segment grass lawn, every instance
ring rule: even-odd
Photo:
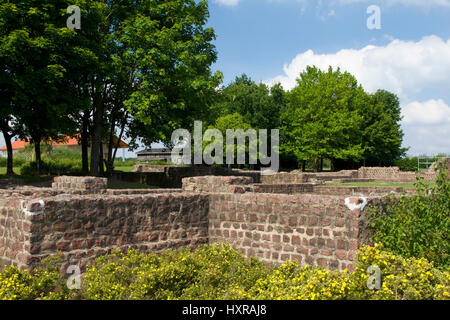
[[[411,188],[415,188],[415,183],[401,183],[379,182],[375,181],[373,182],[348,182],[344,183],[336,182],[326,182],[327,185],[346,186],[353,186],[372,187],[398,187]],[[434,181],[433,183],[426,183],[427,186],[431,187],[435,185]]]
[[[126,172],[131,172],[131,171],[133,167],[134,166],[114,166],[114,170]]]
[[[34,183],[38,183],[52,180],[54,176],[49,175],[33,176],[23,176],[18,174],[20,172],[20,168],[15,167],[17,168],[14,168],[14,171],[17,175],[14,178],[23,179],[25,184]],[[9,178],[6,174],[6,167],[0,167],[0,179],[4,179]]]

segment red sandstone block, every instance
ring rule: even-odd
[[[277,251],[281,251],[282,247],[281,244],[277,243],[273,244],[273,249]]]
[[[285,247],[284,245],[284,251],[288,252],[292,252],[294,251],[294,247],[290,245],[286,245]]]
[[[24,221],[23,224],[23,231],[26,232],[30,232],[31,230],[31,223],[28,221]]]
[[[356,259],[357,253],[356,251],[352,250],[348,252],[348,260],[353,261]]]
[[[310,265],[314,264],[314,257],[313,257],[309,255],[307,256],[306,256],[305,260],[306,264]]]
[[[343,249],[343,250],[347,249],[348,243],[349,242],[339,239],[337,241],[336,248],[339,249]]]
[[[325,214],[328,216],[334,216],[336,212],[335,209],[327,207],[326,209],[325,207]]]
[[[297,226],[297,217],[295,216],[290,216],[288,220],[289,226]]]
[[[54,250],[56,247],[56,243],[53,241],[45,241],[41,243],[41,250]]]
[[[291,241],[292,244],[295,245],[300,245],[301,243],[300,237],[298,236],[292,236]]]
[[[340,260],[347,260],[347,251],[346,251],[339,250],[335,251],[335,256]]]
[[[326,267],[327,265],[327,261],[328,263],[327,259],[323,258],[318,258],[317,261],[317,265],[321,267]]]
[[[342,232],[338,231],[333,231],[333,236],[336,237],[341,237],[342,236]]]
[[[314,216],[309,216],[308,219],[308,226],[316,226],[318,223],[318,217]]]
[[[23,264],[28,265],[31,263],[31,255],[27,253],[18,253],[17,256],[17,260]]]
[[[332,248],[334,249],[335,247],[335,241],[331,239],[327,239],[326,241],[326,245],[327,247]]]
[[[356,240],[350,240],[349,243],[349,249],[352,250],[357,250],[359,246],[358,243],[358,241]]]
[[[53,231],[61,232],[66,230],[67,227],[65,222],[61,221],[57,222],[56,221],[53,225]]]
[[[329,265],[331,269],[338,269],[339,267],[339,261],[337,260],[331,260],[330,262],[329,260]]]
[[[272,241],[275,242],[280,243],[281,241],[281,236],[279,235],[272,235]]]
[[[290,259],[290,255],[288,254],[281,254],[280,259],[283,261],[289,260]]]
[[[69,249],[71,242],[67,241],[60,241],[56,243],[56,249],[60,251],[67,251]]]

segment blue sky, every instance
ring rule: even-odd
[[[385,89],[395,93],[400,97],[403,115],[402,127],[405,133],[404,146],[410,148],[409,155],[424,154],[433,155],[441,152],[450,153],[450,0],[257,0],[209,0],[211,14],[207,25],[214,28],[217,36],[215,43],[218,51],[218,60],[212,69],[223,71],[225,85],[244,72],[255,81],[270,84],[281,82],[285,89],[291,89],[295,84],[295,79],[307,66],[313,64],[325,70],[329,65],[351,72],[369,93],[380,89]],[[368,30],[366,22],[370,15],[366,11],[370,5],[378,5],[381,11],[381,30]],[[4,145],[3,137],[0,137],[0,145]],[[127,158],[134,155],[127,151]]]
[[[311,63],[323,68],[331,65],[351,72],[369,93],[380,89],[385,89],[395,93],[400,97],[403,113],[404,146],[411,147],[409,154],[435,154],[439,152],[450,152],[450,0],[331,0],[327,1],[313,0],[211,0],[209,26],[213,27],[217,35],[216,45],[219,55],[213,70],[221,70],[224,75],[225,85],[244,72],[255,81],[270,84],[280,81],[286,89],[291,89],[297,76]],[[372,15],[367,13],[367,7],[377,5],[381,11],[381,29],[368,30],[367,19]]]

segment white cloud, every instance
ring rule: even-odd
[[[386,5],[392,6],[393,5],[416,6],[428,7],[437,6],[446,7],[450,7],[450,0],[380,0],[380,2]],[[336,0],[328,2],[331,6],[336,4],[341,5],[347,5],[357,3],[363,3],[374,2],[374,0]],[[297,2],[305,5],[308,3],[312,3],[317,2],[320,7],[322,4],[322,0],[266,0],[272,2]],[[214,0],[214,2],[224,5],[229,6],[236,6],[241,0]]]
[[[373,92],[381,88],[394,92],[407,101],[409,95],[418,93],[427,88],[440,88],[448,90],[450,86],[450,38],[447,42],[436,36],[428,36],[416,42],[398,40],[394,40],[385,46],[378,46],[370,45],[358,50],[352,49],[346,49],[330,54],[317,54],[310,50],[299,54],[288,64],[283,67],[285,73],[265,82],[271,84],[279,81],[285,89],[292,89],[296,84],[296,80],[300,74],[309,65],[314,65],[324,70],[329,66],[338,67],[354,75],[367,91]]]
[[[229,6],[236,6],[239,2],[241,0],[215,0],[213,1],[222,5]]]
[[[442,99],[436,100],[432,99],[424,102],[419,102],[415,101],[405,105],[402,109],[403,117],[403,123],[407,125],[423,124],[430,125],[446,124],[450,125],[450,106],[445,103]]]
[[[381,2],[386,5],[394,5],[415,6],[419,6],[426,7],[437,6],[450,7],[450,0],[382,0]],[[356,3],[363,3],[374,2],[374,0],[337,0],[337,3],[344,5]]]
[[[411,153],[426,153],[449,152],[450,112],[449,102],[441,99],[434,99],[422,102],[416,101],[420,93],[441,92],[450,92],[450,39],[446,41],[436,36],[427,36],[416,42],[410,41],[394,40],[385,46],[377,46],[369,45],[361,49],[346,49],[330,54],[318,54],[311,50],[298,54],[290,63],[285,65],[283,69],[284,73],[264,82],[270,85],[277,82],[281,83],[285,89],[292,89],[296,84],[296,80],[308,65],[314,65],[323,70],[327,70],[330,65],[335,68],[340,67],[342,71],[347,71],[354,75],[367,92],[374,92],[379,89],[385,89],[395,93],[399,96],[402,107],[403,118],[402,125],[405,131],[405,146],[412,146]]]

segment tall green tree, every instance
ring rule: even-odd
[[[68,64],[67,52],[71,48],[67,46],[74,34],[71,30],[67,29],[62,8],[67,8],[67,1],[59,0],[52,1],[36,0],[18,0],[13,2],[5,1],[0,2],[0,62],[2,87],[7,87],[11,94],[7,94],[7,100],[2,102],[2,109],[10,108],[12,113],[6,117],[15,118],[22,126],[19,136],[23,138],[29,138],[35,145],[36,160],[38,173],[41,165],[40,142],[49,138],[58,139],[59,131],[67,125],[67,111],[70,105],[70,100],[67,94],[67,88],[64,84],[63,78]]]
[[[214,122],[216,118],[230,114],[237,113],[241,115],[246,123],[250,124],[252,128],[259,129],[276,129],[279,127],[280,111],[285,105],[285,92],[279,83],[270,88],[263,83],[257,84],[250,78],[244,74],[239,77],[236,77],[235,81],[221,89],[218,101],[213,108]]]
[[[398,97],[394,94],[385,90],[378,90],[375,94],[371,95],[371,103],[367,105],[368,109],[362,109],[362,113],[364,121],[363,126],[363,146],[365,147],[364,158],[365,165],[376,165],[380,166],[391,165],[403,156],[406,150],[402,148],[403,132],[400,125],[401,117],[401,110]]]
[[[359,112],[360,105],[367,103],[369,97],[351,74],[330,68],[325,72],[315,67],[308,67],[297,80],[297,86],[288,93],[288,105],[281,118],[282,124],[282,151],[296,155],[298,161],[314,160],[316,170],[320,170],[321,159],[362,159],[364,151],[360,130],[363,120]]]
[[[141,137],[149,144],[158,140],[169,141],[173,130],[181,127],[190,128],[196,117],[201,118],[206,112],[215,88],[221,82],[221,73],[211,74],[210,66],[216,60],[217,54],[211,40],[215,39],[214,30],[204,27],[209,14],[207,1],[182,0],[170,1],[140,0],[110,0],[108,1],[97,1],[99,22],[98,27],[90,32],[80,34],[85,38],[86,46],[94,53],[98,60],[98,66],[92,69],[88,76],[89,89],[92,113],[91,132],[91,175],[99,175],[103,167],[102,154],[102,147],[105,137],[109,143],[107,164],[113,162],[111,138],[117,127],[123,132],[124,124],[131,127],[127,134],[134,139]],[[78,1],[82,8],[83,1]]]

